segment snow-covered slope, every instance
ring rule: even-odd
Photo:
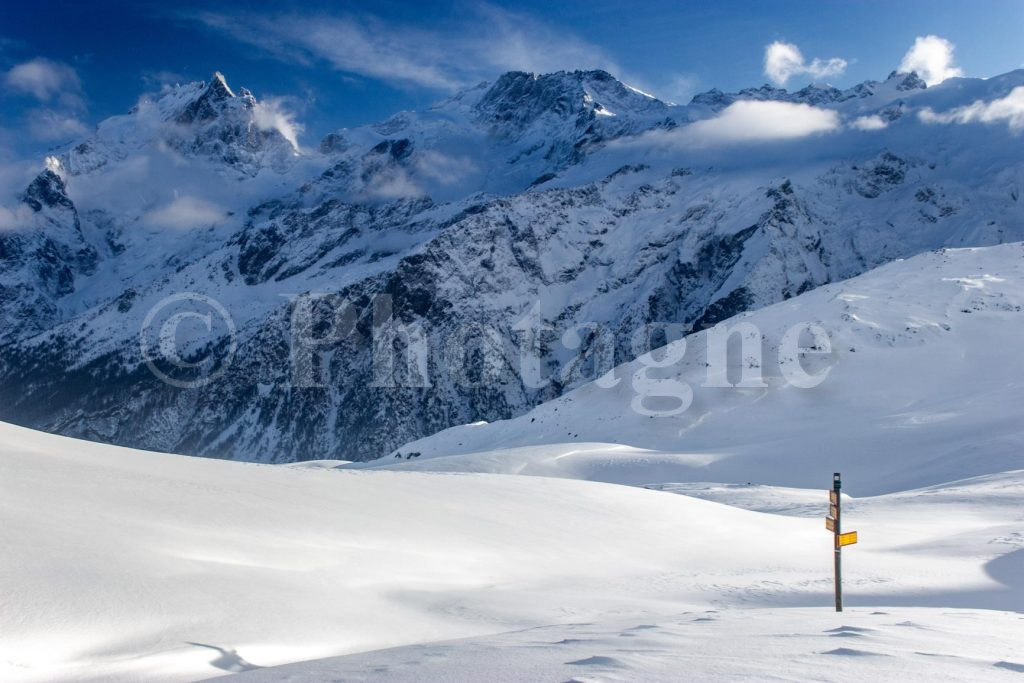
[[[384,683],[436,680],[457,681],[614,681],[633,680],[673,682],[681,679],[722,682],[741,680],[800,680],[829,681],[867,680],[934,681],[1017,681],[1024,670],[1019,654],[1020,616],[1010,612],[919,609],[858,610],[839,619],[810,609],[721,611],[695,609],[665,620],[628,620],[540,627],[485,637],[382,650],[375,652],[250,671],[239,676],[239,683],[262,681],[373,681]]]
[[[908,671],[922,680],[936,670],[914,652],[971,657],[950,673],[989,672],[1023,664],[1015,647],[1023,633],[1019,615],[980,613],[977,609],[1022,610],[1022,472],[848,503],[847,526],[861,531],[861,542],[845,555],[847,613],[831,613],[831,540],[818,518],[768,514],[659,491],[550,478],[373,471],[365,472],[245,464],[142,452],[72,440],[0,423],[0,596],[0,677],[7,681],[98,680],[186,680],[367,650],[502,633],[499,637],[368,657],[334,665],[351,675],[368,676],[383,658],[403,680],[458,674],[489,661],[486,679],[550,677],[566,668],[592,675],[666,676],[674,661],[729,652],[725,644],[706,652],[706,641],[751,618],[740,639],[762,653],[776,638],[797,637],[785,652],[804,653],[784,670],[790,677],[839,679],[844,673]],[[830,654],[891,654],[890,669],[852,660],[833,672]],[[728,656],[716,663],[720,677],[754,671]],[[320,664],[284,674],[303,680],[323,680]],[[458,660],[460,650],[468,652],[461,664],[444,663],[431,653],[443,650]],[[792,492],[761,489],[760,496],[786,503]],[[819,515],[827,508],[824,490],[819,490]]]
[[[692,389],[693,403],[683,414],[652,418],[635,410],[637,361],[617,368],[603,383],[620,379],[613,389],[591,383],[513,420],[453,428],[407,445],[370,465],[416,470],[506,472],[639,484],[669,481],[708,481],[813,487],[822,480],[822,472],[843,471],[850,488],[860,496],[1024,467],[1024,433],[1018,402],[1024,387],[1024,361],[1017,340],[1024,338],[1024,243],[996,247],[930,252],[726,321],[724,327],[748,324],[762,335],[762,343],[730,350],[728,382],[739,382],[741,366],[755,365],[760,349],[765,388],[703,387],[722,373],[707,370],[707,331],[686,337],[685,355],[678,344],[665,350],[682,359],[661,371],[661,377],[682,380]],[[831,354],[807,358],[809,371],[830,373],[816,388],[803,389],[790,385],[781,374],[779,346],[786,331],[803,321],[820,325],[831,337]]]
[[[32,320],[38,301],[44,323],[0,329],[0,418],[50,431],[139,447],[233,458],[367,460],[455,424],[512,417],[588,381],[563,333],[588,323],[612,334],[616,364],[647,350],[633,335],[651,322],[668,321],[696,331],[741,311],[756,309],[899,258],[944,246],[979,246],[1024,239],[1024,176],[1016,130],[1006,118],[973,119],[949,115],[975,102],[1001,101],[1024,84],[1024,70],[989,79],[954,79],[925,90],[907,73],[842,92],[817,86],[792,93],[762,88],[673,107],[629,88],[603,72],[506,75],[423,112],[405,112],[379,124],[331,134],[318,151],[292,147],[289,122],[245,92],[235,95],[221,78],[170,90],[129,115],[103,123],[85,150],[70,149],[57,167],[95,263],[62,261],[74,284],[53,294],[37,263],[0,257],[7,287],[0,308],[7,320]],[[165,384],[147,369],[140,351],[140,329],[155,305],[186,293],[216,300],[232,321],[210,331],[181,328],[181,353],[197,355],[236,349],[227,370],[198,393]],[[293,297],[310,291],[356,303],[359,332],[324,355],[324,387],[294,386],[291,359]],[[427,386],[382,386],[372,372],[373,296],[391,295],[398,323],[422,327],[428,347]],[[782,116],[812,114],[834,128],[816,135],[735,141],[735,104],[789,106]],[[497,336],[501,348],[492,360],[494,381],[469,389],[448,352]],[[514,359],[535,342],[541,355],[542,387],[522,376]],[[71,213],[42,234],[55,243],[74,233]],[[532,340],[517,326],[532,309],[546,330]],[[41,238],[29,222],[3,239]],[[593,351],[597,336],[582,334],[582,352]]]
[[[756,324],[766,336],[765,389],[704,388],[703,333],[688,338],[691,356],[661,377],[687,379],[696,394],[691,410],[676,418],[644,418],[630,411],[633,363],[616,369],[619,387],[584,386],[513,421],[456,428],[402,448],[405,457],[366,464],[322,462],[274,466],[165,455],[67,439],[0,423],[0,594],[0,676],[5,680],[194,680],[231,672],[261,680],[588,679],[675,680],[682,669],[700,678],[894,678],[922,680],[1016,677],[1024,667],[1017,644],[1024,638],[1024,476],[1017,398],[1021,363],[1015,352],[1024,319],[1024,244],[940,251],[901,261],[727,322]],[[800,321],[814,321],[832,333],[833,353],[805,361],[806,370],[831,372],[815,390],[785,387],[772,367],[779,333]],[[844,526],[861,537],[844,555],[846,612],[832,613],[831,538],[822,525],[833,470],[845,473]]]

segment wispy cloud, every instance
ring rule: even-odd
[[[4,84],[11,90],[31,95],[42,102],[63,101],[67,104],[81,102],[81,83],[74,69],[68,65],[38,57],[16,65],[4,74]]]
[[[157,89],[165,87],[188,83],[200,79],[196,78],[191,78],[181,73],[167,70],[143,70],[140,75],[141,79],[146,87]]]
[[[695,149],[719,147],[741,144],[764,143],[793,140],[836,131],[842,127],[838,112],[801,103],[770,101],[740,100],[732,104],[715,117],[698,121],[675,129],[651,131],[635,138],[617,143],[626,146],[641,146]]]
[[[32,224],[33,216],[32,210],[26,204],[18,204],[12,207],[7,207],[0,204],[0,231],[21,228]]]
[[[785,85],[791,77],[808,75],[815,79],[825,78],[842,74],[845,70],[848,64],[845,59],[835,57],[824,60],[815,57],[809,64],[796,44],[776,41],[765,47],[764,62],[764,72],[767,77],[779,85]]]
[[[33,138],[44,141],[58,141],[75,139],[88,135],[89,129],[75,114],[58,110],[41,108],[29,110],[25,117],[28,131]]]
[[[261,130],[276,130],[297,150],[299,149],[298,136],[303,130],[303,126],[296,120],[294,112],[288,107],[285,98],[277,97],[269,97],[259,101],[254,110],[254,121]]]
[[[922,109],[918,115],[921,120],[926,123],[955,123],[959,124],[976,123],[998,123],[1005,122],[1011,130],[1016,133],[1024,130],[1024,86],[1017,86],[1007,96],[986,102],[981,100],[976,101],[969,105],[953,109],[947,112],[937,113],[929,108]]]
[[[664,101],[680,104],[686,104],[698,91],[699,79],[693,75],[681,73],[675,73],[657,87],[651,87],[650,91],[656,96]]]
[[[69,65],[40,57],[17,64],[4,73],[1,79],[8,95],[21,95],[37,100],[41,106],[25,110],[25,129],[34,138],[46,141],[66,140],[84,135],[89,130],[80,118],[87,112],[80,79],[75,70]]]
[[[239,41],[255,46],[283,61],[305,64],[326,62],[339,71],[399,84],[449,91],[475,83],[509,69],[541,72],[581,68],[602,68],[618,73],[616,63],[597,46],[529,17],[489,5],[477,5],[462,24],[440,31],[395,24],[370,15],[229,14],[206,12],[194,14],[192,18]]]
[[[223,208],[203,199],[190,196],[180,196],[166,204],[150,211],[142,216],[142,222],[151,227],[177,229],[182,230],[199,227],[205,227],[218,223],[226,217],[227,213]]]
[[[21,196],[33,177],[40,171],[38,160],[30,159],[20,159],[13,155],[13,138],[18,137],[21,132],[0,127],[0,230],[30,225],[33,213],[31,209],[21,201]]]
[[[943,38],[934,35],[918,36],[913,45],[904,56],[899,67],[900,71],[909,72],[914,71],[930,86],[941,82],[949,78],[963,76],[963,71],[954,65],[954,44]]]
[[[887,121],[878,115],[866,115],[855,118],[850,124],[852,128],[862,131],[873,131],[882,130],[888,127]]]
[[[415,160],[415,167],[418,174],[422,177],[443,185],[457,185],[468,175],[477,171],[476,166],[470,158],[463,156],[451,156],[436,150],[425,150],[418,154]]]

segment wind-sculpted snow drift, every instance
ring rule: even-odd
[[[654,323],[670,323],[669,338],[933,248],[995,244],[1024,239],[1024,175],[1016,132],[1007,120],[949,115],[975,103],[1002,100],[1024,83],[1024,71],[987,79],[953,79],[930,89],[910,73],[841,90],[813,85],[793,93],[768,87],[729,94],[711,90],[683,106],[670,105],[625,86],[604,72],[505,75],[422,112],[403,112],[378,124],[329,134],[315,151],[297,148],[294,127],[244,90],[234,93],[223,78],[173,88],[100,125],[94,136],[58,155],[13,207],[21,223],[0,233],[0,418],[53,432],[137,447],[232,458],[279,461],[330,457],[365,461],[452,425],[514,417],[665,341]],[[409,345],[427,351],[414,367],[395,361],[395,375],[380,376],[381,354],[401,359]],[[750,102],[773,121],[750,134]],[[539,359],[525,373],[522,357]]]

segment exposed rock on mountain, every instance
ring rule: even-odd
[[[840,90],[815,84],[792,93],[768,87],[731,94],[710,90],[686,106],[669,105],[624,85],[603,71],[535,75],[512,72],[421,112],[402,112],[379,124],[331,133],[315,151],[293,147],[282,119],[261,116],[263,104],[244,89],[235,94],[221,76],[143,99],[133,113],[101,123],[95,136],[63,154],[63,169],[46,171],[26,190],[17,227],[0,232],[0,396],[0,419],[75,436],[141,447],[250,460],[322,458],[369,459],[447,426],[516,416],[677,335],[863,272],[882,263],[943,246],[975,246],[1024,239],[1024,177],[1015,136],[1004,123],[933,124],[916,114],[1002,97],[1024,82],[1024,72],[927,88],[911,73]],[[833,112],[829,132],[747,142],[695,145],[686,132],[693,122],[712,122],[741,99]],[[169,340],[158,333],[169,319],[177,323]]]

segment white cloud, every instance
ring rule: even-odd
[[[725,147],[732,145],[765,143],[796,140],[805,137],[833,132],[841,129],[841,121],[837,112],[800,103],[768,101],[740,100],[725,108],[718,116],[668,130],[653,130],[634,137],[610,142],[611,146],[668,150],[685,149],[692,150]]]
[[[34,109],[26,113],[26,119],[29,133],[34,138],[45,141],[64,141],[83,137],[89,132],[89,128],[73,114],[49,109]]]
[[[150,227],[180,229],[185,229],[210,226],[226,218],[226,211],[211,202],[199,198],[188,196],[181,196],[158,208],[150,211],[142,216],[142,222]]]
[[[888,124],[881,116],[875,115],[869,115],[856,118],[850,125],[855,129],[863,131],[872,131],[881,130],[887,128]]]
[[[68,65],[39,57],[30,60],[16,65],[0,77],[7,92],[27,95],[41,102],[42,106],[24,111],[24,131],[33,138],[48,142],[65,141],[80,137],[88,133],[88,128],[80,118],[87,112],[82,94],[81,83],[74,69]]]
[[[284,98],[267,98],[258,102],[254,111],[254,121],[261,130],[277,130],[292,146],[295,150],[299,150],[298,135],[303,129],[302,125],[296,121],[292,112],[285,108]]]
[[[477,5],[466,19],[443,30],[431,30],[399,25],[366,15],[320,16],[198,13],[193,18],[240,41],[256,46],[282,60],[306,64],[322,60],[341,71],[396,83],[449,91],[477,83],[499,72],[510,70],[548,72],[562,69],[599,68],[619,72],[617,65],[598,47],[525,16],[488,5]]]
[[[21,204],[20,197],[29,184],[39,172],[38,158],[20,158],[16,156],[10,144],[9,139],[17,134],[14,130],[0,128],[0,206],[17,207]]]
[[[979,100],[969,105],[959,107],[943,113],[936,113],[930,108],[923,109],[917,114],[924,123],[939,123],[944,124],[953,123],[962,124],[978,122],[983,123],[1007,123],[1011,131],[1018,132],[1024,129],[1024,86],[1017,86],[1005,97],[986,102]]]
[[[33,217],[33,212],[29,207],[23,204],[20,204],[12,208],[10,208],[0,205],[0,230],[6,230],[24,227],[31,224]]]
[[[929,86],[939,83],[949,78],[963,76],[963,71],[959,68],[954,66],[954,51],[955,47],[950,41],[934,35],[918,36],[913,45],[904,56],[899,66],[898,70],[902,72],[916,72],[925,82]]]
[[[830,132],[839,128],[839,115],[834,111],[815,107],[801,103],[741,100],[734,103],[725,109],[715,118],[698,121],[670,132],[684,145],[694,147],[716,146],[741,143],[789,140]]]
[[[141,78],[144,84],[148,87],[160,90],[166,87],[188,83],[200,79],[196,78],[191,78],[183,74],[177,72],[165,70],[144,70],[141,74]]]
[[[460,47],[457,40],[455,47],[464,51],[460,58],[479,59],[486,70],[481,74],[486,76],[495,71],[520,70],[542,73],[563,70],[600,68],[622,76],[623,70],[599,46],[585,41],[562,29],[552,27],[529,17],[489,5],[479,5],[477,9],[477,16],[467,28],[467,37]]]
[[[659,87],[652,88],[658,97],[664,101],[683,104],[689,101],[697,92],[699,80],[694,76],[688,74],[678,73],[673,75]]]
[[[8,148],[8,138],[16,133],[8,129],[0,128],[0,231],[29,227],[34,224],[34,211],[20,199],[22,194],[32,180],[39,172],[38,159],[17,159]]]
[[[478,169],[470,158],[462,156],[450,156],[435,150],[426,150],[416,155],[415,166],[417,174],[423,178],[434,181],[446,186],[457,184],[470,174],[474,173]]]
[[[407,173],[402,167],[387,167],[374,174],[366,181],[361,189],[361,194],[368,199],[393,200],[420,197],[426,194],[423,188],[418,185]]]
[[[846,69],[847,61],[837,57],[824,60],[815,58],[808,64],[799,48],[794,44],[776,41],[765,47],[764,62],[764,72],[767,77],[779,85],[784,85],[793,76],[808,75],[815,79],[825,78],[842,74]]]
[[[30,94],[40,101],[47,102],[56,99],[79,98],[81,87],[80,81],[75,71],[68,65],[39,57],[14,66],[3,76],[6,87],[19,92]]]

